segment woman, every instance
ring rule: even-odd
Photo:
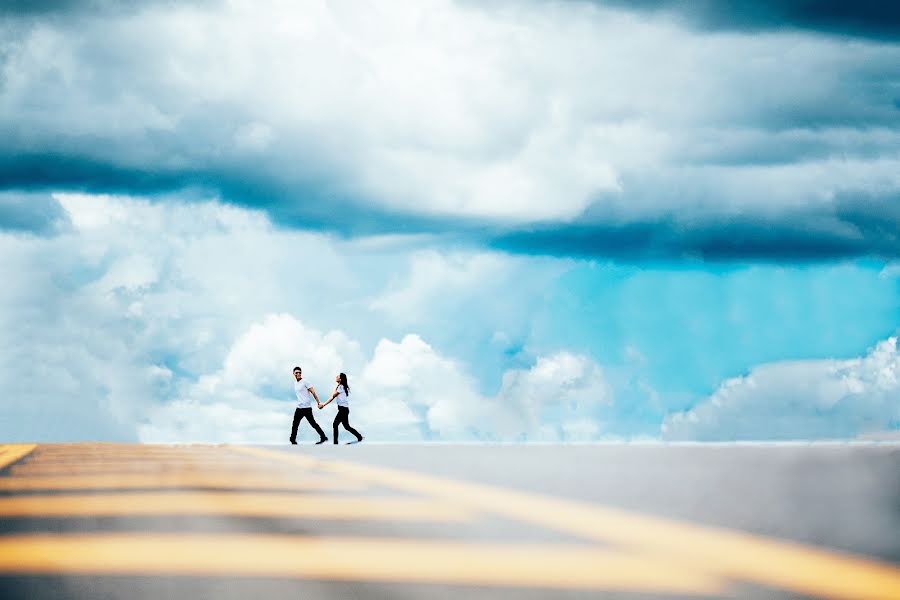
[[[346,375],[340,372],[336,377],[335,381],[338,384],[330,399],[320,406],[321,409],[337,398],[338,411],[333,423],[334,439],[334,444],[338,444],[338,425],[342,423],[345,429],[357,437],[358,442],[363,441],[363,436],[349,424],[349,388]]]

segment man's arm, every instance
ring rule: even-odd
[[[315,399],[317,404],[320,409],[322,406],[316,393],[313,387],[309,386],[308,388],[308,392],[312,394]]]
[[[322,403],[319,407],[320,409],[323,408],[333,401],[338,394],[339,392],[335,390],[330,399],[323,404]]]

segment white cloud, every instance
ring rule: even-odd
[[[354,372],[361,360],[359,345],[337,330],[325,333],[309,327],[287,314],[271,314],[239,335],[229,349],[219,370],[193,378],[185,378],[172,398],[147,411],[144,422],[139,429],[139,437],[146,442],[233,442],[280,443],[287,439],[292,415],[292,371],[294,366],[302,366],[305,376],[320,396],[326,398],[333,388],[332,379],[340,371]],[[326,426],[334,416],[333,405],[327,413],[316,413]]]
[[[879,279],[885,279],[900,278],[900,261],[893,261],[886,264],[882,269],[879,274]]]
[[[442,439],[532,440],[546,437],[547,426],[561,439],[568,439],[567,430],[573,427],[582,435],[585,430],[574,425],[590,418],[594,425],[594,434],[600,430],[599,411],[612,401],[612,393],[599,367],[588,358],[563,352],[547,357],[539,357],[531,368],[510,370],[503,374],[501,388],[495,396],[484,396],[477,391],[475,383],[458,364],[438,354],[418,336],[410,335],[397,344],[383,339],[376,348],[374,357],[363,373],[362,381],[381,397],[401,402],[421,414],[428,431]]]
[[[547,357],[539,357],[531,369],[510,371],[503,375],[502,385],[496,403],[501,432],[516,432],[520,434],[540,429],[544,435],[566,440],[573,432],[577,438],[583,438],[586,432],[585,421],[590,421],[593,433],[599,432],[597,420],[599,409],[612,402],[613,393],[599,366],[587,357],[564,352]]]
[[[456,309],[506,315],[505,327],[519,323],[517,303],[494,291],[510,284],[509,269],[523,273],[522,260],[489,253],[421,253],[419,237],[342,241],[320,234],[276,230],[262,214],[215,203],[152,203],[136,198],[57,194],[70,224],[52,238],[0,233],[0,273],[10,285],[0,287],[0,397],[3,403],[0,437],[6,440],[141,439],[152,441],[283,441],[291,410],[290,371],[298,362],[324,395],[338,370],[349,373],[354,388],[354,418],[377,439],[493,439],[536,435],[538,424],[556,426],[561,418],[583,419],[594,416],[572,404],[541,412],[574,386],[591,391],[591,402],[605,403],[610,396],[598,387],[603,375],[589,360],[562,354],[537,360],[535,370],[509,371],[499,396],[483,396],[468,364],[449,357],[425,341],[426,334],[410,334],[405,319],[397,327],[366,307],[371,298],[387,298],[398,289],[388,282],[392,273],[408,273],[413,302],[405,307],[422,327],[448,331],[452,340],[462,324],[447,328],[443,316],[416,310],[418,302],[434,307],[443,291],[453,297]],[[545,281],[560,270],[537,261],[528,265],[536,282]],[[437,269],[450,288],[418,281]],[[324,424],[331,425],[330,408],[321,414]],[[558,378],[559,394],[547,378]]]
[[[275,134],[271,127],[264,123],[255,122],[240,127],[235,134],[235,144],[238,149],[246,149],[259,152],[267,149],[275,138]]]
[[[643,419],[641,427],[656,426],[668,400],[648,386],[641,372],[599,366],[588,357],[572,352],[527,348],[530,320],[568,262],[472,251],[421,252],[429,238],[396,236],[344,241],[325,235],[276,229],[263,214],[212,202],[184,204],[107,196],[57,195],[68,221],[52,238],[0,232],[0,333],[0,436],[3,440],[136,439],[167,441],[283,441],[285,420],[290,416],[290,370],[298,361],[325,391],[339,369],[352,376],[355,421],[376,439],[437,439],[573,440],[605,438],[615,431],[612,380],[621,418]],[[664,434],[669,438],[848,437],[897,427],[897,343],[893,337],[864,357],[851,361],[810,361],[762,366],[723,387],[690,413],[668,417]],[[500,344],[516,353],[514,360],[493,362]],[[624,350],[628,362],[643,370],[644,360],[635,349]],[[640,388],[635,408],[621,400],[630,388]]]
[[[249,377],[276,382],[275,371],[294,359],[292,342],[310,353],[310,364],[333,368],[335,357],[304,345],[311,337],[306,330],[277,325],[279,311],[290,310],[312,321],[338,320],[351,330],[367,331],[357,325],[367,317],[342,311],[322,299],[354,294],[356,288],[366,288],[366,295],[379,285],[378,251],[368,250],[357,266],[352,243],[344,246],[323,235],[275,231],[264,215],[211,202],[190,204],[155,204],[132,198],[104,196],[56,195],[70,222],[52,238],[0,233],[0,273],[8,285],[0,286],[0,388],[4,406],[0,438],[7,440],[136,439],[138,426],[158,403],[176,397],[186,385],[226,363],[228,378],[217,389],[243,385]],[[336,348],[347,358],[360,350],[338,334],[325,334],[323,349]],[[260,335],[252,326],[273,328],[261,318],[272,313],[281,338]],[[402,246],[384,262],[402,261]],[[369,273],[371,278],[359,282],[353,272]],[[261,371],[255,362],[268,364],[271,371]]]
[[[464,254],[446,255],[430,250],[426,250],[415,254],[411,259],[409,274],[404,282],[395,282],[389,290],[370,302],[370,308],[384,312],[396,319],[410,320],[420,317],[422,312],[433,310],[433,305],[442,299],[476,291],[479,284],[489,283],[498,276],[505,275],[511,261],[503,256],[484,254]]]
[[[339,332],[322,333],[309,328],[289,315],[269,315],[236,340],[220,371],[200,377],[177,394],[176,399],[155,408],[139,431],[143,442],[195,441],[218,442],[274,442],[286,437],[292,412],[290,364],[302,362],[305,376],[323,399],[332,393],[334,374],[346,371],[351,385],[352,423],[370,439],[391,441],[424,439],[471,440],[595,439],[601,429],[595,411],[610,402],[612,395],[599,367],[584,357],[563,353],[538,360],[532,369],[507,371],[499,395],[487,398],[477,393],[475,383],[460,365],[442,356],[417,335],[406,335],[399,343],[381,339],[368,363],[359,363],[358,346]],[[335,413],[333,404],[314,415],[327,432]]]
[[[416,437],[447,434],[452,439],[458,431],[459,420],[448,420],[442,416],[447,407],[470,406],[475,412],[478,397],[474,382],[457,363],[440,355],[417,335],[407,335],[398,343],[382,339],[376,347],[372,359],[364,368],[356,386],[361,402],[356,404],[365,420],[383,425],[386,438],[392,438],[395,424],[416,425]]]
[[[871,432],[895,429],[900,425],[900,357],[895,336],[879,343],[864,357],[847,360],[810,360],[766,364],[756,367],[746,376],[728,380],[708,399],[687,412],[670,415],[661,427],[664,438],[678,440],[741,440],[851,438]]]
[[[201,172],[200,181],[239,172],[291,191],[292,202],[301,203],[311,182],[384,209],[418,214],[498,220],[508,224],[574,220],[593,204],[602,222],[666,217],[781,213],[787,208],[814,206],[830,214],[832,198],[842,190],[895,193],[900,187],[897,131],[880,82],[899,58],[896,46],[791,32],[698,34],[663,18],[645,18],[592,3],[461,3],[448,0],[422,0],[413,4],[273,1],[264,11],[248,0],[224,3],[158,4],[95,18],[30,20],[6,48],[0,99],[11,154],[25,149],[80,154],[97,163],[161,173]],[[855,118],[871,119],[855,128]]]
[[[437,312],[451,315],[461,306],[474,302],[487,310],[486,318],[494,320],[495,328],[503,319],[503,314],[492,314],[489,307],[496,306],[502,311],[509,311],[509,304],[503,300],[513,293],[523,298],[532,297],[539,298],[549,282],[571,266],[571,261],[560,260],[548,261],[489,252],[459,251],[440,252],[433,250],[422,250],[411,255],[407,272],[401,276],[394,276],[385,290],[369,302],[369,308],[383,313],[395,321],[406,324],[417,324]]]
[[[358,365],[360,361],[359,344],[349,339],[341,331],[333,331],[323,334],[307,327],[287,314],[268,315],[261,323],[253,324],[248,331],[241,335],[232,346],[225,358],[221,383],[225,387],[277,386],[295,366],[300,366],[314,373],[336,373],[349,365]],[[296,365],[299,360],[302,364]]]

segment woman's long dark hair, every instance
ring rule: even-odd
[[[347,396],[349,396],[350,392],[347,380],[346,374],[340,372],[339,376],[340,380],[340,384],[344,389]]]

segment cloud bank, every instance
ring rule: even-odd
[[[810,360],[767,364],[754,367],[747,376],[726,380],[713,395],[691,410],[667,417],[661,428],[665,439],[714,441],[749,440],[841,439],[852,438],[871,432],[895,430],[900,428],[900,358],[896,337],[891,337],[875,346],[866,356],[848,360]]]
[[[177,193],[183,198],[216,196],[238,205],[262,208],[279,224],[358,235],[391,232],[446,232],[518,252],[619,257],[800,260],[899,255],[900,135],[896,64],[900,63],[895,11],[868,2],[812,8],[801,2],[764,3],[738,12],[715,3],[645,2],[625,8],[621,3],[464,3],[430,0],[409,6],[310,2],[274,2],[264,11],[254,2],[134,3],[119,11],[102,2],[83,10],[70,3],[44,3],[24,19],[9,13],[0,24],[0,187],[9,190],[78,190],[140,194]],[[826,36],[842,22],[855,37]]]
[[[555,441],[596,439],[604,430],[598,414],[613,398],[600,368],[586,357],[563,353],[541,358],[530,369],[505,372],[501,391],[493,397],[483,397],[463,366],[439,354],[417,335],[408,335],[398,342],[380,340],[369,360],[362,359],[358,345],[339,331],[324,333],[308,328],[290,315],[268,315],[236,340],[220,370],[203,376],[174,395],[174,399],[155,408],[138,431],[142,442],[219,441],[270,443],[286,439],[286,425],[294,403],[283,399],[291,381],[288,376],[295,363],[302,364],[305,376],[325,400],[334,388],[334,374],[347,371],[351,387],[351,409],[354,423],[371,439],[397,441],[424,440]],[[314,415],[328,432],[336,411],[332,404]],[[310,439],[309,431],[300,431],[300,437]]]
[[[486,395],[465,364],[435,349],[418,334],[399,333],[431,316],[407,311],[397,298],[405,290],[418,302],[431,302],[448,291],[458,302],[480,302],[494,326],[509,329],[521,319],[497,293],[508,281],[482,281],[484,272],[514,277],[522,260],[491,255],[421,251],[418,238],[374,238],[346,241],[314,233],[276,230],[265,215],[216,203],[153,203],[135,198],[61,195],[52,198],[65,217],[65,225],[50,236],[21,231],[0,232],[1,272],[8,284],[0,292],[0,387],[4,391],[0,437],[6,440],[103,440],[275,442],[282,439],[292,410],[290,370],[299,363],[323,396],[339,370],[349,373],[353,385],[354,414],[375,439],[580,439],[603,434],[601,414],[614,397],[599,366],[585,356],[563,351],[538,356],[526,367],[506,370],[500,392]],[[458,276],[437,287],[418,276],[420,265]],[[464,319],[456,331],[483,328],[480,319]],[[550,275],[540,275],[541,266],[529,264],[537,286]],[[451,299],[443,301],[445,311],[458,310]],[[392,281],[390,274],[411,274]]]
[[[897,338],[890,338],[861,359],[776,363],[752,368],[749,375],[726,383],[704,402],[654,389],[653,369],[684,369],[685,361],[704,361],[715,338],[701,296],[741,294],[760,283],[755,277],[733,288],[661,286],[647,273],[630,282],[637,294],[625,294],[622,287],[600,288],[594,314],[575,303],[576,322],[562,324],[547,299],[570,303],[596,290],[567,277],[576,262],[456,249],[440,251],[420,236],[385,236],[351,239],[275,227],[265,214],[214,202],[152,202],[136,198],[55,194],[48,203],[53,232],[39,235],[27,228],[0,232],[0,342],[0,438],[11,441],[110,440],[245,442],[282,442],[293,406],[290,371],[298,363],[323,395],[339,370],[351,375],[354,418],[361,430],[380,440],[588,441],[645,436],[660,428],[665,439],[733,439],[846,437],[898,428]],[[624,326],[634,319],[644,321],[656,340],[671,318],[686,310],[696,341],[685,356],[656,355],[652,365],[638,347],[623,346],[627,364],[609,364],[571,334],[577,328],[594,338],[600,317],[616,321],[603,344],[629,343],[637,332]],[[792,320],[809,306],[779,307],[778,298],[764,298],[764,314]],[[551,327],[562,339],[534,345],[533,327]],[[641,306],[638,297],[666,293],[679,311],[664,308],[659,298]],[[737,321],[756,328],[756,317],[741,314],[741,304],[729,304]],[[879,282],[896,279],[889,265],[871,276]],[[683,374],[689,382],[717,370]],[[860,295],[865,279],[837,279],[854,282]],[[600,273],[590,268],[580,276],[595,279]],[[790,274],[782,274],[779,286],[790,283]],[[814,278],[813,287],[834,285]],[[330,425],[330,408],[319,419]],[[27,204],[8,202],[16,211]]]

